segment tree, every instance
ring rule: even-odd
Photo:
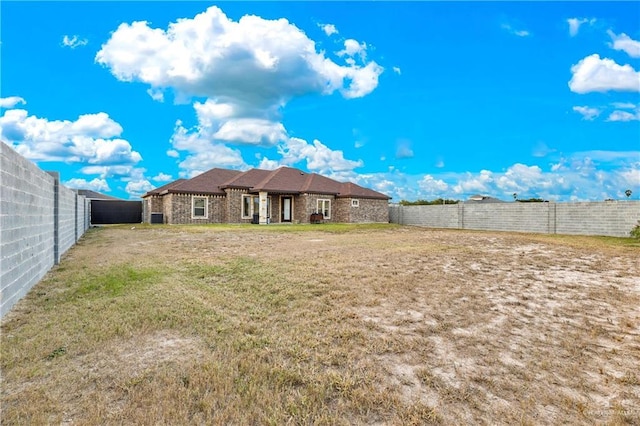
[[[628,198],[632,195],[632,191],[629,189],[628,188],[625,192],[626,197]]]
[[[513,193],[514,202],[515,201],[517,201],[517,193]]]

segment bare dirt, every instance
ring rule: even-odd
[[[220,260],[239,256],[282,265],[280,272],[284,281],[311,280],[326,288],[331,300],[329,309],[345,310],[367,341],[352,365],[368,365],[382,381],[377,386],[397,395],[403,405],[420,404],[433,408],[437,420],[447,424],[479,423],[484,424],[640,424],[640,249],[583,237],[564,237],[522,234],[434,230],[409,227],[325,233],[320,226],[315,231],[283,232],[259,229],[174,228],[116,229],[106,230],[99,244],[84,244],[81,250],[70,252],[67,262],[94,260],[96,265],[122,262],[135,256],[138,266],[166,264],[216,265]],[[110,343],[109,370],[147,369],[172,357],[179,361],[189,357],[206,357],[204,346],[196,337],[168,331],[151,333],[133,345],[125,341]],[[75,362],[93,366],[92,374],[100,374],[100,361],[88,355]]]

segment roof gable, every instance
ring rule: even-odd
[[[159,195],[166,190],[174,186],[178,185],[186,180],[187,179],[178,179],[176,180],[159,187],[145,193],[142,197],[143,198],[153,195]]]

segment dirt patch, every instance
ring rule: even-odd
[[[153,389],[153,380],[178,386],[171,396],[185,393],[182,376],[190,377],[189,399],[200,402],[184,409],[204,422],[225,422],[244,410],[256,417],[241,417],[247,422],[266,422],[265,411],[280,421],[303,421],[299,409],[319,423],[419,423],[424,422],[513,424],[640,423],[640,268],[638,248],[596,243],[593,239],[502,233],[446,231],[407,227],[327,233],[322,226],[300,228],[250,227],[146,227],[105,229],[87,238],[64,259],[88,269],[127,263],[132,268],[162,267],[164,272],[157,287],[140,285],[141,308],[157,312],[124,311],[135,320],[95,349],[84,352],[73,348],[54,362],[68,361],[66,374],[80,381],[76,391],[90,389],[104,397],[108,417],[121,421],[112,412],[133,413],[128,395],[136,389]],[[39,310],[33,294],[4,319],[3,346],[28,339],[21,330]],[[16,405],[27,381],[11,361],[14,352],[6,350],[2,399]],[[62,420],[83,418],[72,398],[52,397],[65,408]],[[237,373],[214,394],[202,365],[223,378]],[[52,297],[63,297],[70,285],[37,290]],[[47,354],[64,344],[64,335],[41,351]],[[263,379],[247,380],[251,374],[264,374]],[[41,376],[32,386],[47,386]],[[311,389],[320,389],[315,400]]]

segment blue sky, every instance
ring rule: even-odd
[[[66,186],[92,189],[129,200],[179,177],[190,177],[214,167],[244,169],[290,166],[370,187],[392,196],[392,201],[443,198],[464,199],[478,193],[510,201],[514,192],[521,198],[536,197],[559,201],[621,199],[628,188],[638,200],[640,193],[640,4],[636,2],[220,2],[1,2],[0,138],[45,170],[58,170]]]

